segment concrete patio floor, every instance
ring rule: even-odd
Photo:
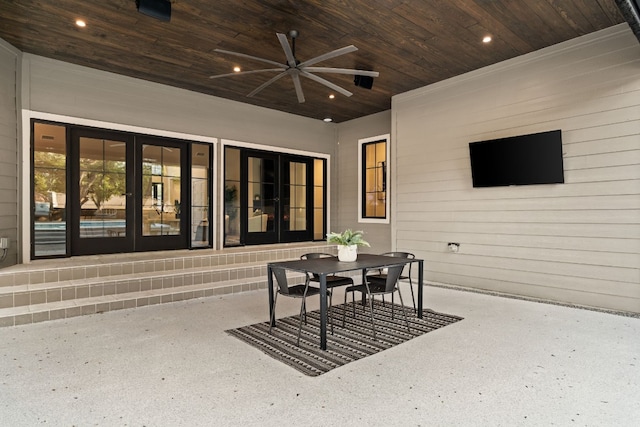
[[[227,334],[224,330],[267,320],[267,292],[263,290],[165,304],[0,329],[0,426],[295,426],[636,426],[640,417],[640,318],[438,287],[425,288],[425,307],[464,317],[462,321],[411,340],[406,343],[316,377],[307,377]],[[285,298],[278,306],[278,317],[297,313],[298,304]],[[309,309],[317,309],[317,301],[311,301]]]

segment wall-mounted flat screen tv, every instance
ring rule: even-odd
[[[473,187],[483,187],[564,183],[561,129],[545,132],[469,143]]]

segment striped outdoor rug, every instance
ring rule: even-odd
[[[351,302],[347,304],[346,323],[342,328],[342,316],[345,305],[337,305],[332,308],[334,320],[334,334],[330,335],[330,324],[327,325],[327,351],[322,351],[319,347],[319,337],[320,319],[318,310],[307,313],[308,323],[303,325],[300,346],[296,345],[299,318],[297,315],[277,320],[277,326],[272,329],[272,334],[269,334],[269,321],[225,331],[231,335],[255,347],[270,356],[309,376],[317,376],[348,363],[382,351],[421,335],[464,319],[457,316],[440,313],[430,310],[424,310],[422,319],[417,318],[412,310],[407,307],[406,311],[412,333],[408,332],[400,306],[396,305],[394,319],[391,318],[391,303],[383,304],[376,300],[374,304],[374,315],[376,331],[376,341],[372,337],[371,323],[369,307],[356,303],[356,315],[354,319]]]

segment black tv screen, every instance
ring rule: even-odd
[[[561,129],[547,132],[469,143],[473,187],[480,187],[564,183]]]

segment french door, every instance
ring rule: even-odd
[[[136,216],[135,227],[135,250],[151,250],[180,249],[188,247],[188,225],[190,201],[187,175],[187,147],[175,141],[165,140],[158,138],[138,136],[135,143],[136,159],[135,187],[137,195],[134,199]]]
[[[238,216],[235,227],[239,227],[238,244],[262,244],[314,240],[314,187],[313,183],[314,165],[313,158],[261,151],[229,149],[226,156],[231,159],[237,151],[237,163],[226,161],[226,175],[225,192],[227,196],[230,189],[239,187],[239,197],[233,192],[233,197],[226,197],[225,208],[227,215],[225,244],[231,243],[230,235],[234,232],[234,223],[229,224],[229,220],[233,221]],[[238,174],[236,176],[234,168],[237,164]],[[324,163],[321,163],[322,174],[324,170]]]
[[[186,169],[187,148],[174,141],[92,129],[74,128],[71,132],[70,228],[71,246],[71,255],[79,255],[165,249],[179,249],[188,247],[186,215],[182,215],[182,206],[189,206],[187,181],[183,176]]]

